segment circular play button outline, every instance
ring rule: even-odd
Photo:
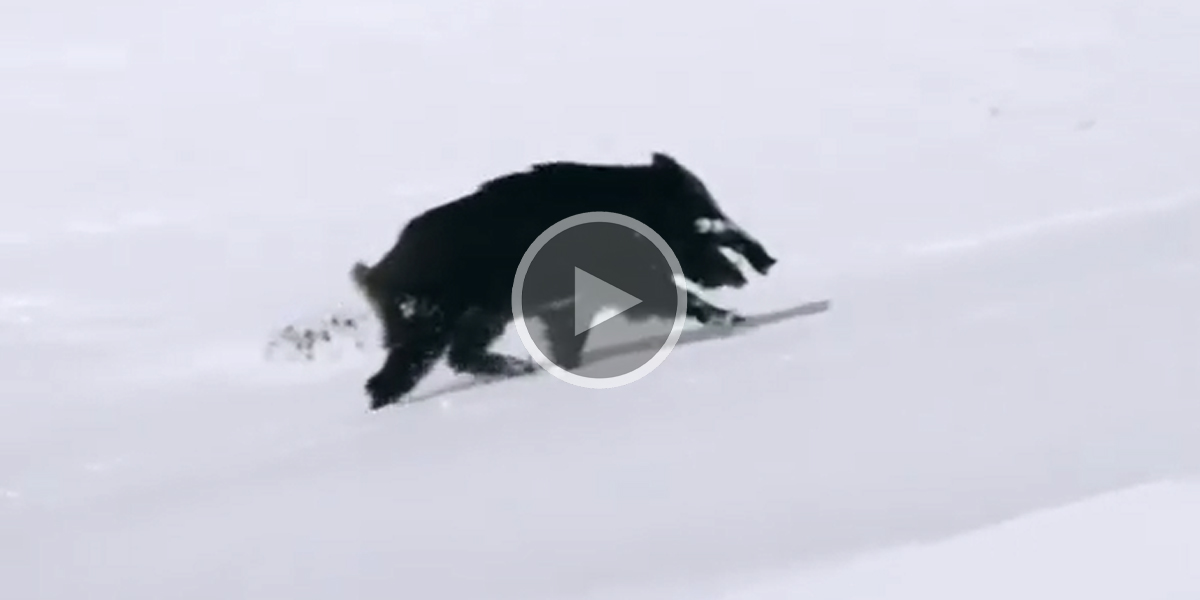
[[[512,305],[515,324],[523,345],[539,365],[560,380],[578,386],[593,389],[608,389],[623,386],[641,379],[663,363],[676,344],[684,328],[686,319],[686,291],[678,281],[684,276],[681,264],[671,248],[657,232],[637,219],[622,214],[603,211],[593,211],[568,217],[554,224],[537,237],[524,254],[515,275],[512,291]],[[677,294],[676,311],[671,330],[665,342],[653,357],[634,370],[617,376],[609,377],[587,377],[568,371],[557,365],[540,350],[534,341],[524,317],[523,292],[526,276],[534,258],[551,239],[573,227],[592,223],[607,223],[623,226],[637,232],[653,243],[667,261],[671,269]]]

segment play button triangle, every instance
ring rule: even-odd
[[[575,335],[582,333],[612,318],[641,303],[642,300],[594,276],[575,266],[574,271],[574,303],[575,307],[574,322]],[[595,320],[596,314],[605,309],[616,312],[606,313],[601,319]]]

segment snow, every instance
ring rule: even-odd
[[[1195,508],[1200,504],[1200,484],[1165,482],[1139,486],[1025,517],[935,545],[906,549],[800,575],[778,576],[717,596],[726,600],[767,600],[803,597],[903,599],[916,598],[976,598],[983,600],[1018,598],[1188,598],[1200,595],[1200,581],[1192,575],[1200,561],[1200,519]]]
[[[1200,254],[1200,57],[1200,7],[1188,2],[865,0],[818,4],[756,0],[734,4],[617,0],[601,3],[457,0],[415,2],[226,0],[192,5],[52,0],[0,7],[0,199],[0,595],[22,599],[396,598],[729,598],[1185,598],[1200,593]],[[381,355],[347,348],[312,365],[266,360],[270,331],[330,310],[362,311],[347,274],[352,262],[379,256],[407,218],[496,174],[547,159],[641,162],[665,150],[699,173],[731,214],[781,259],[776,272],[714,299],[749,312],[829,297],[831,310],[724,340],[681,342],[660,369],[632,385],[607,391],[576,388],[548,376],[466,388],[442,367],[417,391],[423,401],[371,414],[361,387]],[[511,329],[500,348],[521,351]]]

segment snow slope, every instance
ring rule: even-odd
[[[1160,483],[1104,495],[1063,508],[1046,511],[945,542],[853,562],[848,565],[751,584],[720,597],[730,600],[762,600],[813,597],[832,599],[859,598],[894,599],[937,598],[976,598],[982,600],[1017,598],[1187,598],[1200,596],[1200,581],[1193,575],[1200,558],[1200,523],[1195,509],[1200,501],[1200,487],[1194,484]],[[678,597],[704,597],[696,594]]]
[[[413,3],[248,0],[179,7],[124,0],[101,5],[57,0],[0,8],[0,165],[0,580],[5,598],[762,598],[814,596],[840,598],[1130,597],[1131,573],[1144,573],[1138,598],[1186,597],[1200,571],[1195,481],[1200,471],[1200,179],[1200,8],[1184,2],[868,0],[815,4],[758,0],[729,6],[623,0],[594,5],[466,0]],[[270,330],[329,308],[361,309],[345,275],[351,262],[383,252],[405,218],[494,174],[549,158],[641,162],[653,149],[671,152],[705,177],[726,208],[781,258],[778,272],[716,299],[748,311],[831,297],[833,310],[736,338],[685,343],[651,376],[619,390],[581,390],[547,377],[439,394],[454,378],[441,369],[418,390],[426,401],[369,415],[360,385],[381,359],[376,350],[303,366],[262,360]],[[513,331],[501,346],[520,349]]]

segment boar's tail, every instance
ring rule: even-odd
[[[361,261],[357,261],[353,266],[350,272],[351,277],[357,287],[362,290],[366,287],[371,268]]]
[[[382,298],[378,285],[371,279],[372,269],[363,262],[360,261],[355,263],[350,271],[351,278],[356,287],[366,300],[377,317],[383,318],[382,308],[386,299]]]

